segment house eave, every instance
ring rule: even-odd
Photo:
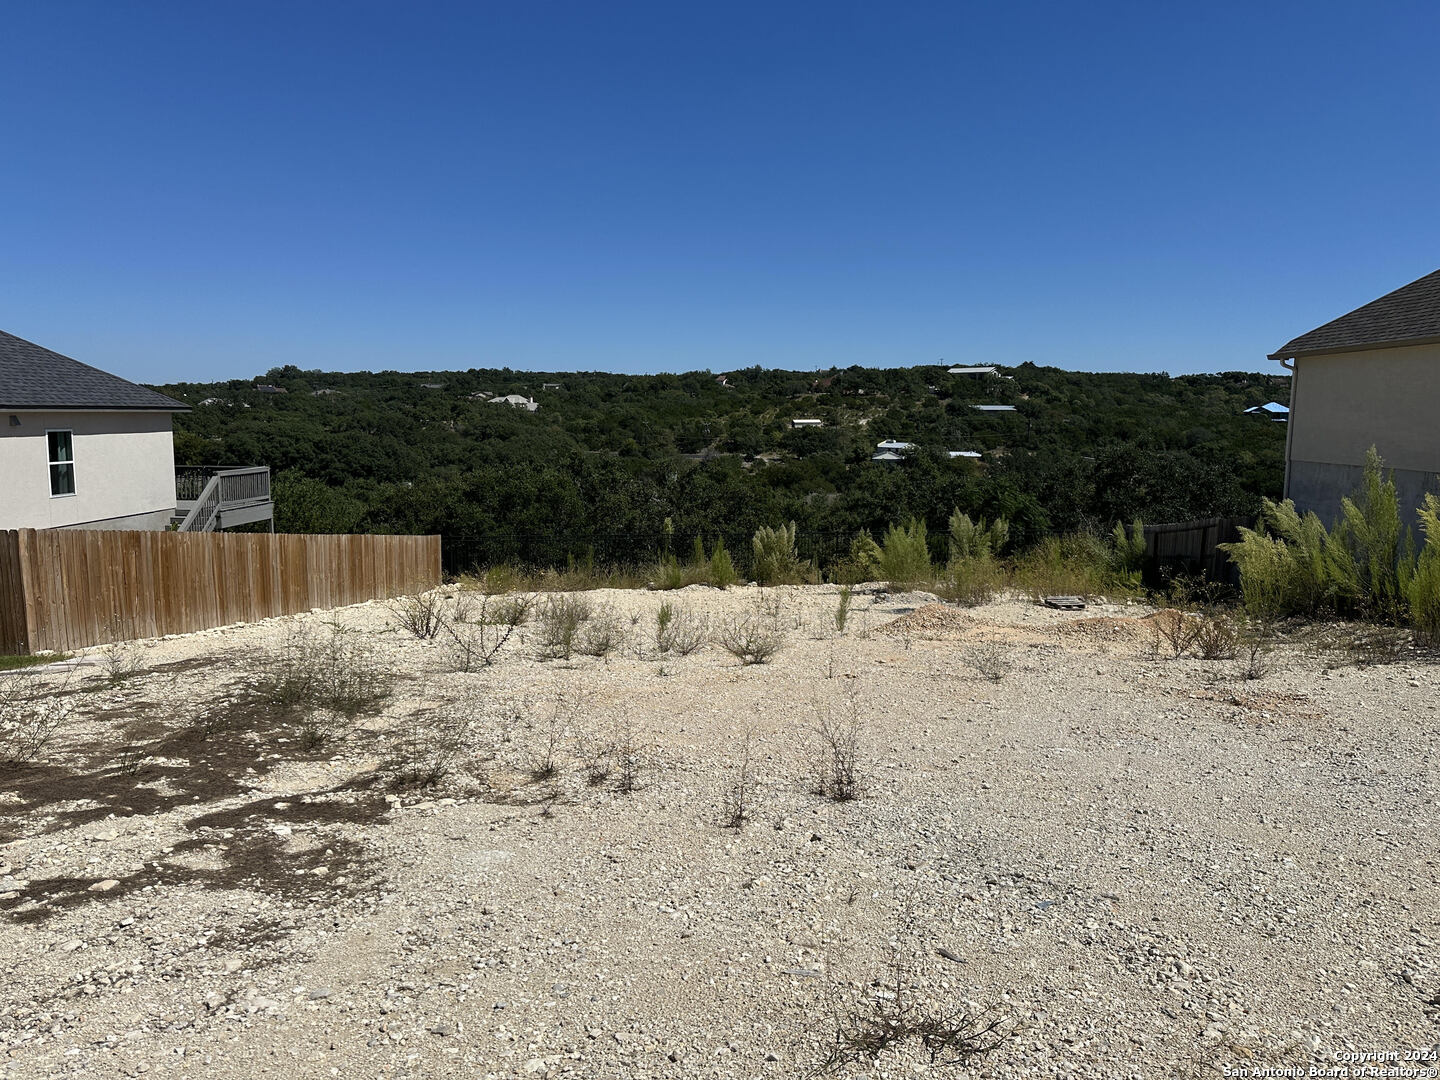
[[[1389,340],[1333,347],[1310,349],[1294,349],[1288,344],[1270,355],[1266,359],[1279,362],[1309,357],[1381,350],[1390,348],[1409,347],[1440,344],[1440,336],[1434,335],[1425,337]]]

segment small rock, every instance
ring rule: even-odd
[[[88,891],[97,892],[107,892],[117,887],[121,883],[115,879],[106,879],[93,883],[88,887]]]

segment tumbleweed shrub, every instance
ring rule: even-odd
[[[778,527],[761,526],[755,533],[752,539],[754,579],[761,585],[800,584],[809,579],[808,569],[798,557],[796,549],[797,526],[793,521]]]
[[[1413,567],[1405,566],[1402,586],[1412,625],[1416,644],[1431,648],[1440,646],[1440,498],[1432,494],[1427,494],[1418,515],[1425,542]]]
[[[1058,536],[1048,536],[1013,560],[1013,579],[1015,586],[1035,599],[1054,595],[1095,596],[1124,590],[1126,585],[1115,580],[1111,572],[1111,557],[1106,544],[1095,534],[1082,531]]]
[[[768,663],[785,645],[785,636],[774,620],[756,612],[742,616],[731,617],[720,628],[717,638],[722,647],[745,666]]]
[[[291,626],[279,646],[263,658],[262,686],[274,705],[302,713],[322,711],[350,720],[377,710],[391,694],[395,676],[382,662],[367,635],[334,622],[318,627],[297,623]]]
[[[918,518],[912,518],[903,525],[892,525],[887,529],[882,542],[878,568],[879,576],[893,588],[902,588],[931,581],[933,576],[925,522]]]

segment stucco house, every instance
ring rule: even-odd
[[[1302,511],[1314,511],[1327,525],[1339,516],[1341,499],[1359,486],[1368,449],[1374,445],[1392,472],[1409,522],[1425,491],[1440,491],[1440,271],[1436,271],[1288,342],[1269,357],[1293,372],[1286,450],[1285,494]]]
[[[165,529],[177,507],[171,415],[189,408],[180,402],[0,330],[0,529],[82,527],[112,529]]]

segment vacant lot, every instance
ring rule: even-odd
[[[1411,653],[1377,667],[1293,641],[1251,660],[1165,659],[1139,606],[1055,612],[1019,600],[966,611],[932,604],[933,597],[856,591],[842,632],[834,587],[586,593],[591,610],[568,649],[559,599],[536,602],[528,613],[488,604],[489,629],[420,640],[381,604],[135,645],[15,676],[58,733],[32,760],[0,773],[0,1075],[285,1077],[692,1076],[913,1075],[919,1068],[991,1076],[1218,1076],[1222,1066],[1334,1064],[1337,1051],[1410,1051],[1440,1042],[1439,669]],[[737,646],[784,642],[767,664],[745,665],[714,641],[682,656],[689,644],[719,633]],[[674,613],[661,641],[656,617],[666,602]]]

